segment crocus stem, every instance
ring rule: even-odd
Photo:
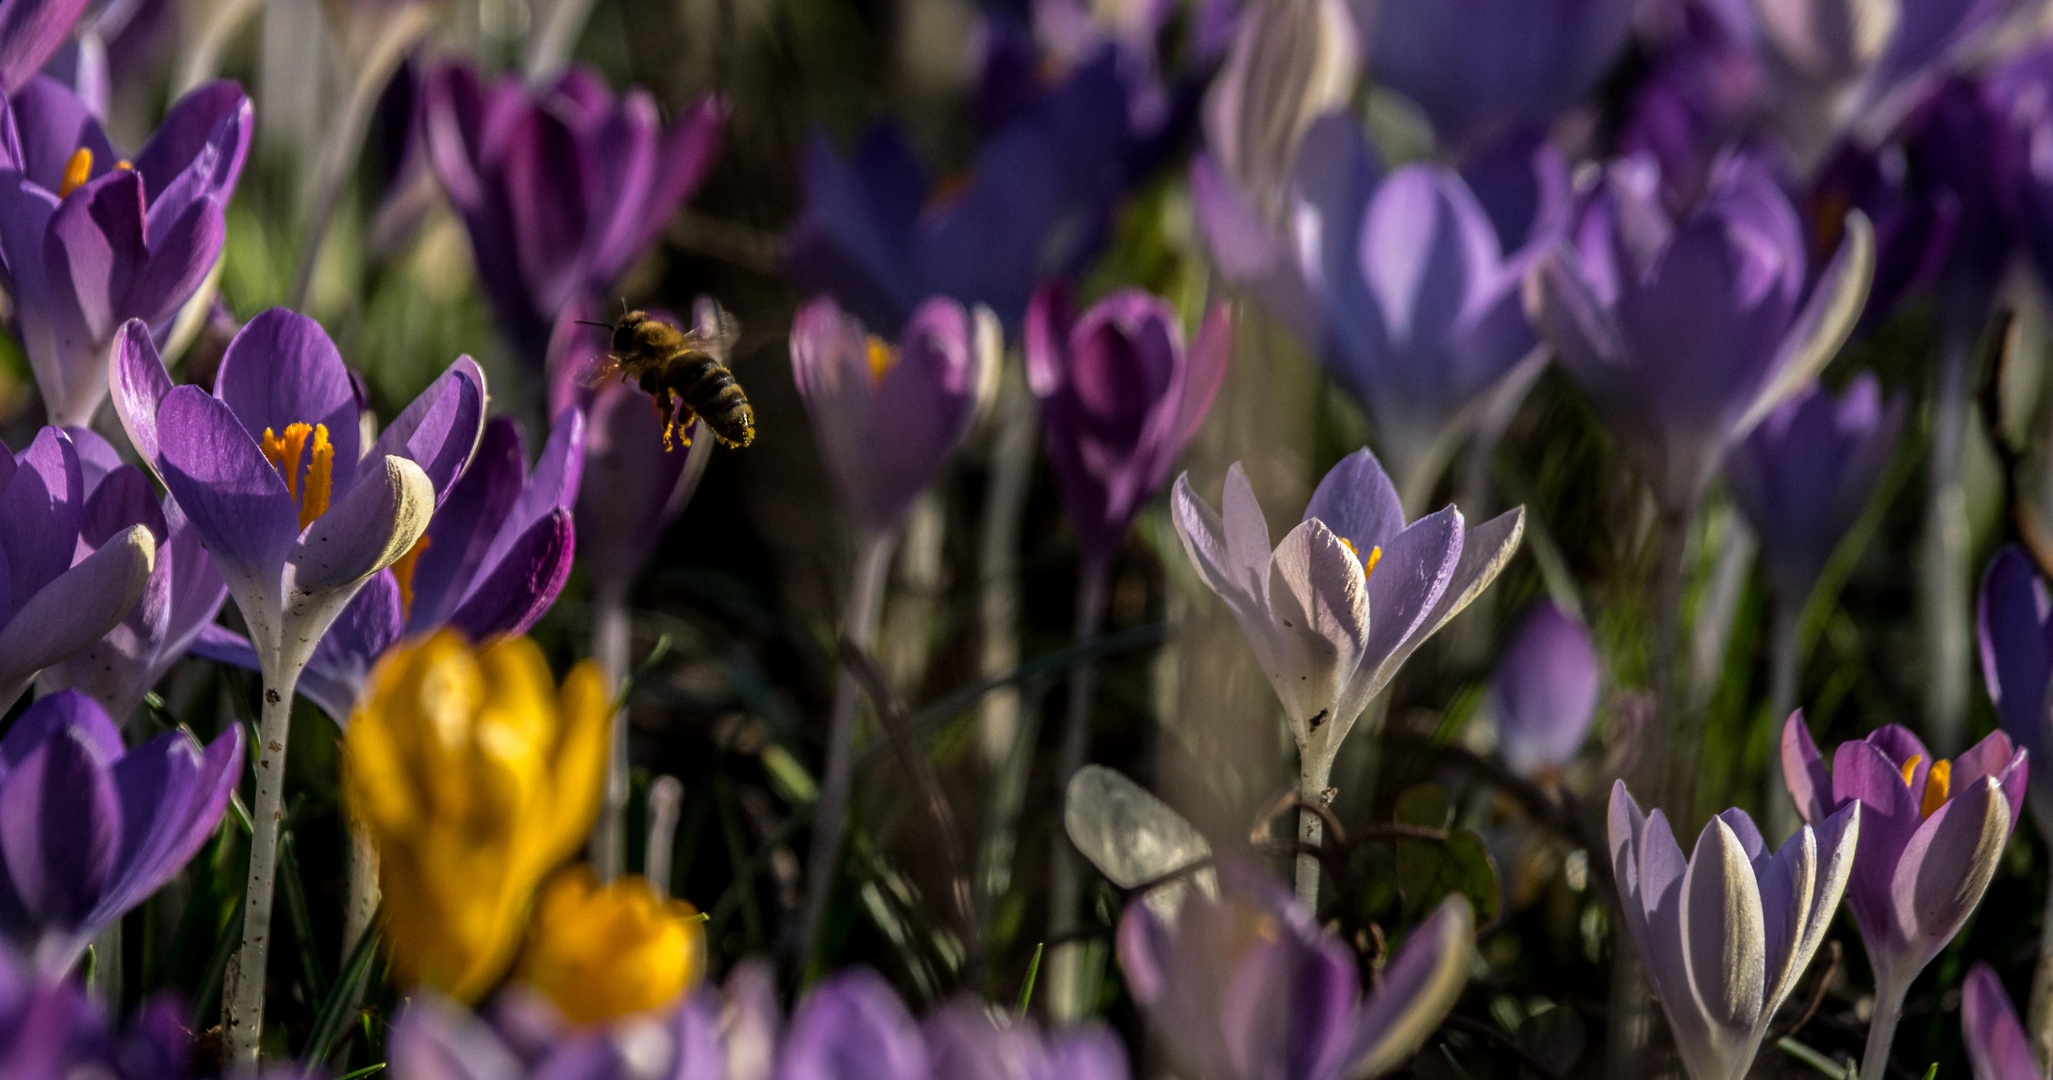
[[[589,841],[588,854],[598,881],[606,884],[620,877],[625,865],[625,814],[631,791],[629,768],[629,734],[625,704],[613,720],[609,750],[607,776],[600,816]],[[618,692],[629,672],[629,655],[631,647],[631,621],[623,593],[608,589],[593,598],[593,655],[605,673],[608,684]]]
[[[1649,661],[1655,713],[1643,740],[1657,801],[1675,822],[1690,821],[1689,806],[1694,794],[1694,768],[1691,762],[1697,734],[1684,697],[1678,669],[1689,528],[1693,515],[1689,510],[1663,512],[1661,519],[1660,559],[1657,571],[1652,651]]]
[[[300,669],[295,666],[275,677],[266,674],[259,730],[249,865],[241,947],[233,961],[224,998],[224,1019],[230,1072],[257,1065],[262,1029],[278,841],[282,817],[282,800],[292,704]]]
[[[360,824],[352,820],[349,825],[350,861],[344,917],[344,930],[338,971],[343,969],[363,934],[368,930],[379,901],[379,856],[372,838]]]
[[[990,479],[979,525],[980,635],[982,673],[987,678],[1013,671],[1020,663],[1018,550],[1032,473],[1038,421],[1034,402],[1014,364],[1009,364],[998,398],[998,426],[989,464]],[[987,768],[999,771],[1007,760],[1020,719],[1021,693],[1010,685],[987,694],[980,705],[980,740]]]
[[[1801,605],[1777,596],[1775,600],[1771,636],[1771,684],[1767,718],[1771,732],[1779,732],[1784,722],[1797,706],[1801,675]],[[1779,739],[1771,738],[1762,796],[1771,841],[1777,843],[1797,831],[1798,821],[1795,804],[1788,794],[1780,766]]]
[[[683,786],[675,777],[664,775],[653,780],[647,796],[648,821],[643,874],[659,897],[669,897],[673,847],[683,794]]]
[[[539,85],[551,78],[562,68],[584,27],[593,6],[593,0],[555,0],[548,4],[540,30],[530,39],[524,60],[524,68],[530,82]]]
[[[840,848],[852,783],[854,732],[861,687],[854,673],[843,667],[838,679],[830,722],[826,763],[807,866],[807,900],[797,961],[801,972],[812,960],[832,889],[832,880]],[[843,635],[851,645],[867,651],[875,638],[895,542],[895,532],[887,531],[865,534],[859,542],[854,576],[844,614]]]
[[[1941,351],[1933,409],[1930,490],[1925,525],[1920,582],[1924,651],[1929,660],[1927,709],[1930,740],[1933,752],[1946,756],[1960,751],[1969,695],[1969,643],[1972,639],[1966,505],[1962,474],[1970,402],[1967,386],[1973,335],[1957,328],[1941,332]]]
[[[1645,974],[1620,919],[1614,937],[1614,951],[1609,1008],[1608,1044],[1608,1075],[1611,1080],[1643,1080],[1646,1074],[1644,1064],[1651,1028],[1651,1012]]]
[[[1058,947],[1050,960],[1048,979],[1050,1011],[1058,1020],[1079,1020],[1084,1012],[1081,991],[1082,943],[1068,941],[1078,930],[1081,886],[1076,856],[1065,830],[1057,829],[1052,836],[1049,940],[1069,942]],[[1066,795],[1069,780],[1085,764],[1089,747],[1089,715],[1095,688],[1096,663],[1084,662],[1072,670],[1058,773],[1060,792]],[[1097,637],[1102,624],[1112,559],[1103,552],[1087,552],[1080,562],[1076,596],[1075,629],[1078,645],[1088,644]]]
[[[118,918],[109,923],[96,937],[93,943],[93,965],[91,987],[94,996],[108,1005],[110,1014],[119,1015],[122,990],[122,967],[123,935],[122,920]]]
[[[2053,1059],[2053,891],[2049,891],[2043,923],[2039,958],[2035,969],[2028,1009],[2028,1030],[2035,1055],[2043,1071]]]
[[[1301,764],[1299,796],[1307,804],[1324,805],[1329,801],[1327,796],[1334,754],[1328,753],[1305,757]],[[1321,861],[1314,855],[1302,852],[1295,859],[1295,885],[1297,898],[1307,911],[1316,915],[1320,881]],[[1314,846],[1323,843],[1323,819],[1308,809],[1300,809],[1298,837],[1303,844]]]
[[[1869,1033],[1861,1063],[1860,1080],[1882,1080],[1886,1074],[1890,1050],[1901,1014],[1908,985],[1894,985],[1893,980],[1884,978],[1877,981],[1874,1010],[1870,1023]]]

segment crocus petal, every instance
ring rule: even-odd
[[[1431,612],[1416,631],[1403,642],[1389,664],[1400,663],[1420,644],[1462,611],[1491,584],[1516,552],[1523,534],[1524,510],[1522,506],[1501,514],[1480,525],[1467,529],[1460,550],[1460,559]]]
[[[265,457],[227,404],[193,386],[178,386],[167,392],[155,416],[161,438],[159,468],[168,489],[205,540],[207,550],[238,599],[254,590],[277,589],[277,576],[299,533],[298,510],[280,474]]]
[[[1751,862],[1729,825],[1721,818],[1714,818],[1700,835],[1684,880],[1682,903],[1684,954],[1695,996],[1715,1032],[1746,1030],[1762,1015],[1766,986],[1766,926]]]
[[[891,989],[874,973],[860,969],[830,978],[812,990],[793,1014],[776,1070],[776,1080],[921,1080],[926,1070],[924,1046],[914,1022]]]
[[[1267,674],[1301,740],[1328,721],[1337,721],[1336,728],[1350,723],[1353,717],[1334,715],[1346,683],[1360,661],[1369,631],[1369,601],[1357,560],[1323,524],[1315,520],[1302,523],[1278,545],[1269,573],[1269,601],[1276,630],[1272,634],[1275,662]]]
[[[1823,821],[1828,813],[1828,804],[1837,805],[1832,778],[1804,722],[1802,711],[1797,709],[1786,721],[1781,741],[1781,760],[1785,783],[1804,821],[1815,823]]]
[[[4,856],[7,876],[31,917],[47,929],[72,929],[82,921],[114,868],[121,828],[118,796],[106,771],[85,742],[61,730],[34,751],[0,785],[0,856]]]
[[[1853,209],[1846,218],[1845,238],[1831,262],[1827,265],[1804,308],[1790,328],[1776,359],[1775,374],[1736,425],[1735,436],[1743,436],[1784,400],[1812,381],[1846,341],[1864,308],[1874,273],[1875,249],[1874,230],[1863,213]]]
[[[1463,896],[1451,895],[1416,929],[1384,971],[1381,984],[1370,995],[1356,1023],[1345,1075],[1367,1078],[1387,1074],[1410,1057],[1446,1016],[1465,986],[1473,952],[1473,911]]]
[[[306,537],[291,554],[295,587],[306,594],[347,587],[392,564],[410,548],[425,531],[434,509],[436,489],[423,469],[407,457],[384,457],[382,469],[375,469],[307,529]]]
[[[1905,980],[1912,978],[1955,935],[1979,901],[1995,871],[2011,827],[2009,805],[1995,779],[1987,777],[1944,802],[1912,835],[1889,883],[1895,932],[1906,947],[1903,955],[1878,962],[1878,970],[1893,959],[1898,967],[1885,976]]]
[[[1384,545],[1383,558],[1366,580],[1373,623],[1367,647],[1369,657],[1391,656],[1424,626],[1457,571],[1463,550],[1463,516],[1451,505],[1410,525]],[[1380,689],[1389,676],[1381,670],[1373,685]],[[1387,673],[1394,674],[1395,666],[1386,666]]]
[[[372,459],[390,454],[406,457],[419,465],[432,484],[438,503],[447,497],[479,442],[487,393],[485,376],[470,356],[460,356],[440,378],[410,404],[380,434],[370,453]]]
[[[231,724],[202,752],[184,732],[170,732],[122,756],[110,772],[122,802],[122,846],[117,875],[87,921],[104,926],[163,887],[215,833],[239,778],[242,755],[242,728]]]
[[[74,691],[59,691],[37,699],[9,728],[0,742],[0,776],[15,768],[42,744],[59,732],[68,730],[86,746],[97,760],[110,761],[121,756],[124,747],[120,733],[106,713],[84,695]]]
[[[1985,962],[1976,961],[1962,988],[1962,1032],[1976,1080],[2045,1080],[2009,996],[1995,973]]]
[[[1319,1076],[1321,1066],[1343,1051],[1354,1032],[1350,1028],[1358,984],[1352,956],[1344,947],[1312,948],[1286,935],[1254,947],[1236,963],[1223,997],[1228,1004],[1219,1018],[1225,1046],[1236,1075],[1255,1076],[1280,1064],[1287,1076]]]
[[[35,672],[68,656],[101,637],[124,618],[140,596],[154,564],[156,545],[147,529],[136,525],[120,538],[107,543],[31,597],[0,632],[0,657],[6,657],[6,666],[0,669],[0,698],[10,705]]]
[[[560,508],[528,530],[482,580],[478,581],[447,622],[475,641],[500,634],[523,635],[550,606],[569,577],[574,549],[574,528],[571,513]]]
[[[292,424],[326,425],[333,450],[332,492],[340,493],[352,488],[361,451],[357,398],[347,370],[333,342],[315,320],[284,308],[271,308],[250,319],[224,352],[214,391],[254,441],[268,429],[281,434]]]
[[[1306,520],[1317,518],[1337,535],[1348,540],[1365,559],[1372,548],[1389,547],[1408,523],[1396,488],[1372,452],[1365,447],[1350,454],[1329,470],[1314,492],[1304,516]]]
[[[116,412],[136,451],[152,471],[160,471],[157,426],[157,408],[174,387],[146,324],[132,318],[117,331],[113,349],[113,360],[109,374]]]

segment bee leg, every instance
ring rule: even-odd
[[[672,436],[675,425],[673,395],[667,389],[654,394],[654,400],[658,410],[662,428],[663,446],[666,453],[672,449]]]

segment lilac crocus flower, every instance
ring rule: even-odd
[[[1962,1035],[1976,1080],[2046,1080],[2046,1071],[2041,1068],[2009,996],[1995,973],[1985,962],[1976,961],[1962,986],[1961,1015]]]
[[[2043,760],[2048,747],[2048,686],[2053,677],[2053,599],[2029,556],[2014,543],[1999,550],[1983,574],[1978,604],[1978,643],[1985,684],[2003,730],[2020,747]],[[2029,805],[2043,835],[2053,835],[2053,784],[2043,781],[2028,788]]]
[[[1358,125],[1350,115],[1336,112],[1320,118],[1304,135],[1281,227],[1264,229],[1257,213],[1202,160],[1193,171],[1193,191],[1215,258],[1228,278],[1245,283],[1364,405],[1406,495],[1420,500],[1479,411],[1482,401],[1536,345],[1521,304],[1521,283],[1538,245],[1506,255],[1491,218],[1459,174],[1441,165],[1407,164],[1383,179]],[[1535,242],[1551,243],[1558,237],[1544,231]]]
[[[1847,805],[1805,827],[1772,853],[1749,817],[1730,808],[1707,823],[1686,861],[1661,809],[1644,815],[1622,781],[1614,783],[1609,806],[1609,845],[1625,923],[1670,1024],[1682,1062],[1691,1080],[1743,1080],[1775,1015],[1820,946],[1857,863],[1856,850],[1874,826],[1860,805]]]
[[[1704,201],[1682,220],[1672,220],[1660,202],[1657,169],[1644,158],[1613,163],[1579,216],[1574,247],[1542,254],[1526,281],[1526,305],[1536,328],[1621,442],[1626,456],[1652,488],[1664,515],[1683,518],[1693,511],[1729,450],[1781,402],[1807,384],[1843,343],[1865,301],[1874,260],[1872,231],[1862,215],[1849,215],[1846,239],[1807,294],[1805,242],[1796,214],[1765,163],[1737,156],[1721,166]]]
[[[1817,384],[1775,408],[1735,450],[1725,468],[1729,491],[1760,543],[1769,580],[1784,604],[1802,606],[1830,557],[1853,526],[1872,495],[1903,424],[1907,403],[1904,394],[1893,394],[1885,405],[1874,375],[1863,372],[1838,398]]]
[[[588,482],[580,485],[575,503],[577,552],[591,572],[595,601],[605,597],[624,605],[626,592],[666,530],[680,516],[702,477],[716,443],[702,419],[695,420],[683,448],[667,446],[662,421],[646,393],[618,379],[593,388],[582,385],[583,377],[604,355],[607,339],[567,318],[560,321],[551,351],[551,407],[560,415],[565,408],[579,408],[587,418],[581,470]],[[675,323],[660,311],[651,316]]]
[[[1253,208],[1256,219],[1266,225],[1281,226],[1288,218],[1283,204],[1300,141],[1317,118],[1350,102],[1360,73],[1362,43],[1343,0],[1255,0],[1242,10],[1225,65],[1202,106],[1207,153],[1222,175]]]
[[[66,690],[38,699],[0,739],[0,937],[53,977],[68,973],[100,930],[161,888],[214,833],[238,778],[242,757],[242,729],[233,723],[202,752],[185,733],[168,733],[139,748],[125,751],[118,730],[101,708],[81,693]]]
[[[1458,149],[1478,145],[1522,123],[1546,124],[1587,95],[1624,48],[1636,3],[1632,0],[1428,0],[1382,5],[1352,0],[1372,46],[1371,68],[1377,78],[1419,104],[1444,145]]]
[[[71,687],[86,693],[113,717],[129,717],[139,707],[145,694],[184,656],[204,630],[210,627],[226,597],[226,587],[204,550],[200,535],[173,499],[161,503],[143,471],[123,463],[112,446],[88,430],[69,431],[78,451],[86,501],[79,539],[95,550],[130,527],[147,528],[157,548],[153,567],[140,599],[130,613],[101,639],[43,672],[40,681],[46,691]]]
[[[1068,286],[1053,283],[1038,292],[1027,316],[1025,351],[1029,387],[1040,401],[1043,426],[1058,488],[1085,550],[1103,559],[1123,541],[1135,512],[1163,486],[1175,461],[1201,423],[1223,378],[1230,349],[1229,323],[1224,306],[1212,310],[1187,350],[1176,311],[1165,301],[1140,289],[1124,289],[1099,302],[1077,319]]]
[[[1501,754],[1512,771],[1529,778],[1559,771],[1577,756],[1595,717],[1602,673],[1590,634],[1581,622],[1548,599],[1528,613],[1501,659],[1491,681],[1491,700]]]
[[[871,535],[891,532],[958,447],[994,387],[1000,334],[988,310],[971,312],[952,300],[935,296],[920,305],[893,346],[825,296],[801,308],[792,321],[791,348],[794,377],[813,423],[815,436],[861,532]]]
[[[224,213],[246,157],[252,126],[251,103],[234,83],[218,82],[199,87],[179,100],[133,162],[116,153],[86,106],[57,81],[37,76],[9,101],[0,160],[0,283],[12,299],[17,326],[52,424],[88,428],[108,391],[108,350],[125,320],[140,319],[160,341],[216,263],[225,235]]]
[[[1798,711],[1786,723],[1781,750],[1785,782],[1805,820],[1816,824],[1858,802],[1863,807],[1859,846],[1847,896],[1875,976],[1877,999],[1864,1060],[1863,1080],[1881,1078],[1906,992],[1913,980],[1963,926],[1991,880],[2022,807],[2028,775],[2028,753],[1998,730],[1950,763],[1934,758],[1913,733],[1898,725],[1887,725],[1864,739],[1840,743],[1829,771]]]
[[[1141,899],[1129,903],[1117,931],[1117,956],[1130,992],[1196,1080],[1332,1080],[1379,1077],[1404,1064],[1447,1014],[1465,985],[1473,949],[1473,915],[1465,898],[1451,895],[1408,936],[1382,970],[1380,983],[1363,994],[1357,959],[1344,943],[1326,932],[1282,884],[1242,865],[1227,864],[1219,874],[1225,892],[1218,901],[1188,892],[1174,920],[1166,920]]]
[[[1186,474],[1178,479],[1173,496],[1174,522],[1187,554],[1207,584],[1227,602],[1283,706],[1306,763],[1329,762],[1357,717],[1415,649],[1490,585],[1517,547],[1525,520],[1522,506],[1471,529],[1453,505],[1408,523],[1394,487],[1373,454],[1365,448],[1343,459],[1320,482],[1300,523],[1272,551],[1264,515],[1239,464],[1228,469],[1222,515],[1200,499]]]
[[[613,282],[648,251],[677,207],[695,190],[709,169],[724,131],[726,107],[718,98],[702,98],[666,130],[660,125],[654,100],[639,88],[615,98],[595,71],[575,67],[540,89],[526,87],[517,75],[507,74],[488,85],[468,65],[452,64],[429,74],[422,89],[430,159],[469,231],[478,272],[505,334],[534,370],[541,371],[556,316],[570,306],[598,300]]]
[[[433,516],[425,533],[393,566],[368,580],[312,653],[297,690],[339,724],[345,723],[373,663],[403,636],[423,635],[452,626],[474,641],[525,633],[548,610],[568,578],[575,548],[571,509],[579,490],[583,462],[584,420],[578,409],[561,412],[531,476],[516,424],[508,417],[491,417],[467,468]],[[223,627],[209,626],[195,650],[202,656],[254,670],[261,668],[251,643]]]
[[[91,647],[131,613],[150,581],[157,550],[155,535],[143,524],[101,530],[97,519],[89,521],[84,474],[73,438],[61,429],[45,427],[19,456],[0,446],[0,552],[7,568],[0,576],[0,704],[10,708],[41,671]]]

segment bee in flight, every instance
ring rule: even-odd
[[[627,311],[611,328],[610,353],[584,381],[587,388],[596,388],[612,378],[633,382],[654,400],[663,422],[665,450],[672,448],[673,434],[688,447],[688,429],[695,415],[703,417],[716,438],[727,447],[746,447],[754,438],[753,413],[746,396],[726,364],[739,332],[738,323],[715,303],[703,302],[697,327],[687,332],[639,311]],[[579,319],[586,325],[608,326]]]

